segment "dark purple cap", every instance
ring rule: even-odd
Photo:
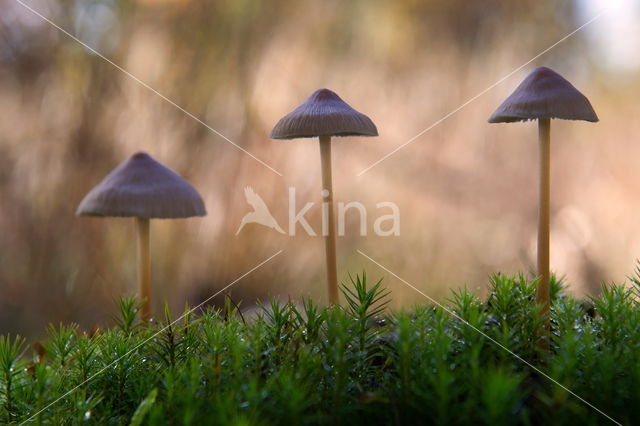
[[[124,162],[119,165],[85,196],[77,210],[76,215],[155,218],[183,218],[195,216],[206,216],[206,210],[203,200],[194,187],[176,173],[160,163],[144,152],[138,152]]]
[[[270,137],[274,139],[291,139],[324,136],[379,136],[376,127],[369,117],[355,110],[346,103],[333,91],[326,89],[320,89],[315,92],[302,104],[281,119],[272,130]]]
[[[553,119],[580,120],[594,122],[599,120],[588,99],[568,81],[556,72],[546,67],[539,67],[532,71],[494,113],[489,119],[488,123],[514,122],[541,119]]]

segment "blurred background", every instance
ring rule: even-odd
[[[411,0],[294,1],[290,0],[21,0],[277,170],[279,176],[13,0],[0,0],[0,332],[39,337],[48,323],[76,322],[86,329],[109,322],[119,295],[136,293],[135,236],[132,219],[75,217],[75,210],[82,197],[114,167],[140,149],[147,152],[191,181],[204,197],[210,215],[204,218],[152,221],[152,236],[155,312],[167,301],[176,314],[188,303],[194,306],[279,250],[284,252],[234,286],[230,294],[247,309],[259,299],[311,297],[326,300],[323,239],[300,232],[293,238],[254,224],[235,235],[243,215],[251,210],[244,199],[244,186],[254,187],[283,227],[288,223],[288,187],[296,187],[297,203],[317,202],[306,218],[318,230],[320,226],[320,166],[317,140],[273,141],[267,137],[274,123],[319,88],[328,87],[377,123],[380,138],[343,138],[333,143],[335,201],[359,201],[367,207],[369,236],[360,237],[357,215],[350,214],[345,236],[338,239],[340,279],[365,270],[373,280],[384,276],[397,308],[423,302],[415,292],[355,252],[358,248],[437,300],[448,297],[450,289],[466,285],[483,296],[490,273],[531,273],[535,263],[537,212],[537,124],[490,125],[485,120],[535,66],[546,65],[561,73],[590,99],[602,122],[596,124],[555,120],[552,126],[552,269],[565,276],[576,296],[596,294],[602,282],[622,282],[633,272],[640,253],[640,155],[638,110],[640,58],[639,3],[632,0],[517,1]],[[605,5],[613,9],[363,175],[355,175],[598,14]],[[374,207],[385,200],[396,203],[401,210],[400,236],[374,237],[373,220],[389,211]]]

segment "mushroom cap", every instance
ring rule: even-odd
[[[206,210],[203,200],[195,188],[175,172],[160,163],[144,152],[138,152],[115,168],[95,187],[84,198],[76,211],[76,215],[122,217],[161,218],[183,218],[195,216],[206,216]]]
[[[580,120],[595,122],[600,121],[588,99],[568,81],[556,72],[546,67],[539,67],[532,71],[515,90],[498,108],[488,120],[489,123],[506,123],[539,119],[553,119]]]
[[[377,128],[370,118],[352,108],[335,93],[327,89],[318,89],[304,103],[278,121],[269,136],[273,139],[289,139],[325,136],[378,136]]]

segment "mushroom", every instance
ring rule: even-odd
[[[183,218],[206,215],[206,209],[202,199],[196,190],[178,174],[160,163],[144,152],[138,152],[118,166],[84,197],[77,210],[76,215],[111,217],[134,217],[137,231],[138,245],[138,272],[139,294],[142,300],[142,318],[149,321],[151,314],[151,266],[149,246],[150,242],[150,218]]]
[[[537,301],[541,307],[541,312],[545,319],[545,327],[548,331],[548,313],[550,305],[550,267],[549,263],[550,223],[550,119],[580,120],[592,122],[597,122],[598,118],[588,99],[568,81],[554,71],[546,67],[539,67],[532,71],[515,90],[498,108],[488,120],[489,123],[508,123],[520,121],[538,120],[540,153],[539,212],[537,267],[540,279],[537,289]]]
[[[289,139],[319,137],[322,172],[323,200],[328,206],[328,229],[325,238],[325,245],[328,289],[330,303],[338,303],[337,269],[336,262],[336,236],[333,199],[331,155],[331,136],[379,136],[376,127],[369,117],[355,110],[346,103],[333,91],[326,89],[321,89],[314,92],[306,101],[284,117],[280,119],[273,129],[270,135],[271,139]]]

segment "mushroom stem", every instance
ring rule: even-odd
[[[150,222],[148,218],[135,217],[138,242],[138,272],[139,296],[142,302],[142,306],[141,310],[142,318],[145,322],[151,319],[151,271],[150,248]]]
[[[325,238],[326,263],[329,300],[330,304],[339,303],[337,276],[336,245],[335,224],[333,200],[331,150],[331,136],[319,136],[322,171],[323,193],[323,202],[327,203],[328,207],[328,229]]]
[[[541,314],[544,320],[543,341],[543,346],[548,349],[549,329],[550,289],[550,148],[550,119],[538,119],[539,131],[540,159],[539,215],[537,264],[540,281],[537,287],[537,301],[541,308]]]

